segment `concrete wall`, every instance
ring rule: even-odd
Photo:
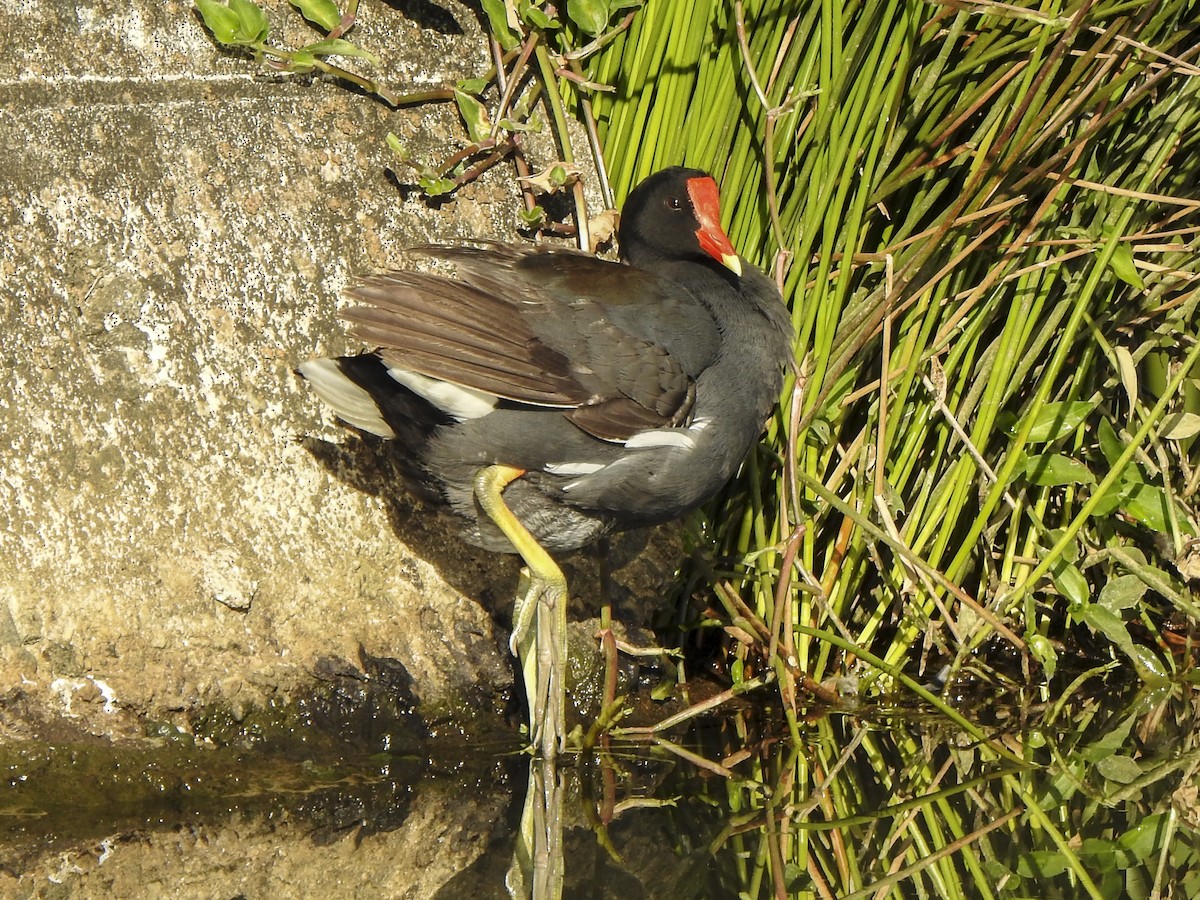
[[[0,20],[10,49],[0,59],[0,668],[0,731],[19,735],[57,715],[105,734],[136,733],[146,717],[181,722],[199,704],[225,703],[237,711],[281,699],[310,682],[322,657],[354,661],[360,651],[397,660],[411,673],[422,710],[437,710],[472,697],[494,705],[511,676],[503,640],[488,609],[508,609],[516,564],[469,550],[414,500],[388,488],[393,471],[387,456],[347,436],[294,376],[291,367],[310,356],[353,349],[335,319],[337,293],[353,274],[403,265],[402,246],[430,240],[513,236],[517,199],[507,167],[436,207],[393,182],[384,136],[390,131],[430,159],[455,149],[460,127],[451,104],[396,111],[334,84],[266,75],[251,61],[216,49],[187,2],[0,0]],[[474,14],[466,5],[364,4],[364,21],[351,36],[383,58],[382,77],[398,92],[422,89],[479,73],[488,63]],[[266,3],[282,44],[316,37],[283,1]]]

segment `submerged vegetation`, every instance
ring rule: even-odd
[[[1195,5],[1184,0],[1015,4],[970,0],[821,3],[566,0],[565,6],[484,0],[495,66],[481,78],[407,98],[350,75],[390,103],[456,101],[469,138],[441,164],[401,162],[430,194],[448,193],[500,160],[515,158],[527,199],[525,228],[574,234],[588,247],[610,230],[587,216],[566,120],[572,110],[585,125],[610,207],[649,172],[674,163],[706,168],[718,176],[729,235],[744,255],[777,275],[795,322],[797,368],[763,447],[728,491],[691,523],[687,594],[701,598],[702,623],[728,639],[728,674],[734,685],[775,682],[792,741],[747,778],[728,778],[728,799],[754,838],[736,831],[744,896],[989,895],[1193,896],[1198,843],[1195,673],[1200,569],[1200,339],[1200,34]],[[804,722],[814,696],[852,688],[875,703],[915,693],[955,727],[957,736],[880,740],[874,728],[845,719]],[[248,0],[198,0],[213,34],[212,7],[251,21],[240,44],[271,64],[306,72],[338,49],[328,38],[289,57],[271,49]],[[523,148],[543,100],[560,156],[532,167]],[[1002,727],[960,699],[981,685],[1012,702],[1014,724]],[[573,225],[542,208],[537,195],[570,190]],[[807,756],[813,730],[846,744],[841,757]],[[1118,679],[1131,698],[1112,706],[1096,698]],[[353,22],[321,8],[335,41]]]

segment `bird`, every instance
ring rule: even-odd
[[[411,248],[416,253],[448,263],[455,274],[397,270],[361,277],[343,293],[352,304],[341,312],[352,337],[374,348],[356,355],[310,359],[296,370],[341,421],[400,445],[410,489],[443,503],[460,520],[463,539],[486,550],[520,554],[524,563],[515,601],[510,648],[518,658],[530,709],[532,749],[550,758],[565,750],[566,580],[552,555],[574,551],[617,531],[674,521],[713,497],[736,474],[778,404],[794,338],[790,315],[774,282],[736,252],[720,224],[719,189],[713,177],[700,169],[669,167],[647,177],[628,194],[617,228],[620,262],[573,250],[491,242]]]

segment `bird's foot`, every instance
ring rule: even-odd
[[[566,623],[567,587],[564,577],[546,579],[532,574],[528,568],[522,568],[514,609],[513,626],[510,648],[519,661],[526,696],[530,711],[532,751],[549,759],[566,750],[568,745],[565,724],[565,679],[568,648]]]

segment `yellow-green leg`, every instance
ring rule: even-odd
[[[510,648],[519,661],[530,711],[533,746],[547,758],[553,758],[563,749],[565,741],[565,674],[567,653],[566,612],[568,592],[565,577],[555,562],[505,504],[502,495],[506,486],[525,473],[522,469],[496,464],[480,470],[475,476],[474,493],[482,508],[516,548],[526,565],[522,570],[515,603]]]

